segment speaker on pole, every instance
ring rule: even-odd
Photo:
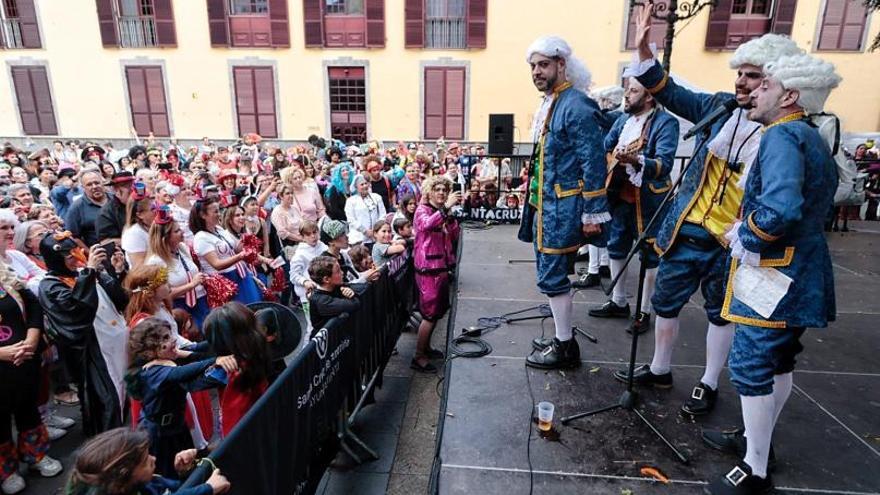
[[[514,114],[489,114],[489,121],[488,146],[488,153],[491,155],[507,155],[513,153],[514,145],[513,139],[514,123]]]

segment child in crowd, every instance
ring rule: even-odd
[[[233,301],[213,310],[205,321],[205,333],[214,355],[233,355],[238,366],[236,370],[228,373],[226,379],[227,385],[221,395],[220,401],[222,436],[227,437],[234,427],[263,394],[268,386],[268,380],[271,370],[270,351],[265,337],[258,328],[254,313],[243,304]]]
[[[394,218],[392,225],[394,234],[393,241],[400,241],[398,240],[410,241],[414,239],[412,227],[412,223],[409,219],[403,218]]]
[[[194,344],[180,333],[176,321],[166,304],[171,292],[168,282],[168,269],[158,265],[142,265],[130,271],[123,284],[130,299],[124,313],[127,323],[131,326],[136,325],[145,318],[149,316],[155,316],[168,323],[173,337],[179,348],[187,348]]]
[[[303,305],[308,303],[307,295],[308,291],[314,289],[316,285],[309,277],[308,272],[309,263],[315,258],[328,249],[327,245],[319,240],[319,229],[315,222],[308,220],[304,220],[300,227],[299,231],[304,241],[298,244],[291,262],[290,275],[290,280],[293,285],[296,294]]]
[[[372,250],[372,258],[376,267],[381,267],[387,263],[392,257],[405,251],[406,249],[406,240],[400,240],[394,241],[392,236],[391,225],[384,220],[380,220],[374,224],[373,229],[376,240]]]
[[[186,489],[180,489],[181,482],[155,475],[156,460],[150,453],[150,438],[146,432],[122,427],[104,432],[87,441],[80,450],[75,461],[75,468],[68,483],[65,493],[69,495],[101,495],[105,494],[122,495],[215,495],[226,493],[231,486],[228,480],[216,468],[205,483]],[[195,467],[196,455],[195,449],[188,449],[175,454],[173,461],[175,470],[182,475]]]
[[[363,283],[377,279],[379,275],[378,271],[370,271],[367,277],[362,276],[356,268],[350,256],[348,234],[348,230],[347,226],[344,222],[335,220],[325,220],[321,227],[321,239],[327,246],[327,250],[321,255],[331,257],[337,260],[343,273],[343,277],[346,283]],[[313,281],[318,282],[314,278]]]
[[[309,315],[312,326],[314,332],[321,329],[330,319],[344,312],[350,313],[358,309],[360,302],[358,297],[350,287],[344,286],[343,273],[338,263],[334,258],[327,256],[319,256],[311,261],[309,267],[309,276],[318,285],[309,297],[309,304],[310,310]]]
[[[357,271],[360,279],[366,279],[369,274],[376,271],[376,267],[373,261],[371,249],[363,244],[359,244],[349,249],[348,254],[356,271]]]
[[[191,313],[181,308],[174,308],[171,313],[177,325],[178,331],[182,337],[193,342],[198,342],[203,340],[203,336],[198,329],[195,324]]]
[[[228,356],[206,359],[180,366],[175,361],[180,358],[188,358],[192,353],[178,349],[168,322],[156,317],[147,317],[135,326],[130,333],[128,349],[130,364],[126,377],[126,384],[129,395],[141,402],[141,411],[138,426],[150,433],[150,453],[156,457],[156,469],[161,475],[173,477],[175,473],[175,454],[182,450],[193,448],[193,440],[185,419],[187,392],[207,389],[225,384],[206,371],[213,367],[218,367],[230,374],[237,369],[235,358]]]

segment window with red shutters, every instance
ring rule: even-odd
[[[826,0],[822,21],[817,49],[822,50],[861,51],[863,42],[868,12],[861,0]]]
[[[28,135],[58,135],[53,105],[46,69],[44,66],[11,66],[11,76],[15,91],[23,134]]]
[[[265,66],[234,66],[233,71],[233,77],[235,96],[235,103],[239,135],[250,133],[256,133],[263,137],[272,138],[278,138],[276,111],[276,104],[274,74],[274,68]]]
[[[126,66],[125,71],[132,124],[139,136],[145,136],[152,132],[157,137],[170,137],[170,130],[163,72],[161,66]]]
[[[410,48],[428,48],[449,49],[486,48],[488,4],[487,0],[405,0],[405,47]]]
[[[797,0],[719,0],[710,13],[705,47],[711,49],[736,49],[740,44],[770,32],[787,35],[791,34],[796,8]]]
[[[424,139],[437,139],[441,137],[459,140],[464,139],[465,112],[466,73],[464,67],[426,67],[424,71]]]
[[[177,43],[174,14],[171,0],[96,0],[99,25],[103,46],[108,47],[136,48],[149,47],[175,47]]]
[[[637,23],[639,14],[642,7],[635,7],[629,6],[626,36],[625,48],[629,50],[635,49],[635,39],[637,28]],[[656,44],[658,50],[662,50],[665,45],[666,30],[667,26],[665,20],[661,19],[652,18],[651,25],[651,37],[650,41]],[[664,17],[668,12],[668,0],[655,0],[654,5],[655,5],[654,12],[659,16]]]
[[[34,5],[34,0],[0,0],[0,48],[16,49],[29,48],[41,48],[41,38]]]
[[[207,0],[207,7],[211,45],[217,47],[290,47],[290,38],[287,0]]]
[[[353,48],[362,47],[385,47],[385,0],[304,0],[304,29],[307,47]]]
[[[366,91],[365,68],[361,67],[330,67],[328,77],[331,136],[347,143],[353,142],[362,143],[366,142],[367,136]]]

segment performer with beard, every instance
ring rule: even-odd
[[[579,347],[573,336],[571,321],[572,305],[571,285],[568,275],[577,251],[584,239],[601,233],[601,224],[610,220],[604,185],[605,161],[602,155],[602,133],[599,124],[602,117],[598,106],[585,93],[590,84],[590,74],[582,62],[573,56],[570,46],[561,38],[548,36],[537,39],[527,50],[526,58],[531,68],[533,83],[545,95],[533,121],[533,138],[535,145],[526,196],[527,205],[523,214],[518,236],[521,241],[533,243],[536,257],[537,284],[540,291],[548,296],[555,326],[555,338],[534,340],[535,351],[526,359],[526,365],[543,369],[573,368],[580,365]]]
[[[702,438],[713,447],[744,456],[742,462],[708,486],[707,492],[716,495],[747,495],[772,492],[773,485],[768,469],[772,433],[792,389],[795,358],[803,349],[800,339],[807,327],[822,328],[835,319],[836,314],[832,264],[823,231],[824,219],[831,208],[838,181],[837,170],[828,146],[806,115],[820,112],[830,92],[841,80],[832,65],[806,54],[781,58],[764,66],[764,82],[751,95],[752,107],[748,112],[749,119],[763,125],[763,135],[755,164],[748,178],[740,215],[729,233],[731,259],[722,315],[737,325],[729,362],[731,380],[740,396],[745,429],[732,434],[705,432]],[[754,290],[757,280],[761,280],[759,290]]]
[[[694,151],[695,159],[689,168],[658,232],[655,248],[661,257],[652,304],[656,313],[654,354],[652,362],[634,370],[635,384],[666,388],[672,387],[671,360],[679,329],[679,313],[695,291],[701,287],[709,323],[706,340],[706,370],[682,408],[683,413],[693,416],[710,414],[717,401],[718,377],[726,361],[735,329],[721,316],[727,260],[727,241],[724,236],[734,223],[742,201],[744,181],[757,155],[761,137],[760,125],[746,119],[746,111],[751,106],[749,94],[759,87],[763,78],[762,66],[783,56],[802,52],[791,39],[773,33],[740,45],[730,61],[730,67],[737,70],[734,95],[724,92],[709,94],[692,92],[675,83],[656,60],[649,46],[651,24],[650,3],[641,12],[637,36],[638,58],[627,70],[626,74],[634,76],[660,104],[683,119],[696,123],[734,97],[739,106],[727,120],[720,120],[710,128],[708,145]],[[628,373],[623,369],[614,374],[618,380],[627,381]]]
[[[624,99],[625,116],[621,116],[614,124],[604,141],[610,167],[607,184],[607,191],[613,220],[608,224],[608,240],[607,244],[612,280],[622,271],[624,262],[635,239],[642,234],[671,186],[669,175],[673,167],[679,134],[679,121],[658,107],[653,97],[635,78],[630,78]],[[653,293],[659,258],[652,249],[646,255],[642,255],[641,262],[646,264],[643,298],[628,330],[640,334],[648,330],[650,322],[650,299]],[[626,293],[626,271],[623,272],[613,290],[612,298],[602,306],[589,311],[590,317],[627,318],[630,314]],[[645,238],[649,244],[654,242],[659,225],[655,222]]]
[[[66,347],[65,351],[78,354],[78,358],[68,360],[77,366],[70,370],[77,384],[85,434],[89,436],[123,425],[124,375],[127,368],[127,355],[126,350],[128,335],[125,319],[121,313],[129,301],[116,279],[100,270],[107,255],[99,245],[92,246],[86,259],[83,247],[74,240],[69,232],[47,234],[40,243],[40,251],[49,272],[40,283],[39,299],[46,316],[46,328]]]

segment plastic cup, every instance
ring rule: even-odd
[[[554,405],[549,402],[541,402],[537,405],[538,413],[538,430],[547,431],[551,430],[554,410]]]

